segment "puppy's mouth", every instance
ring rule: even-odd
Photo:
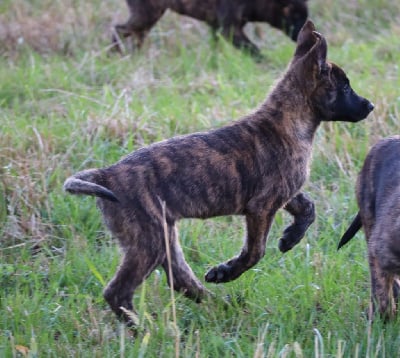
[[[366,118],[374,109],[374,104],[371,102],[367,101],[366,105],[365,103],[365,108],[362,114],[360,119],[357,121],[360,121]]]
[[[375,106],[374,105],[372,102],[369,102],[368,105],[369,113],[373,111]]]

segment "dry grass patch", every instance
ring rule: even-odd
[[[15,57],[20,50],[27,47],[43,54],[48,54],[53,52],[63,54],[72,54],[76,47],[88,49],[109,37],[115,7],[111,1],[101,1],[99,6],[94,2],[79,2],[71,0],[61,1],[62,0],[51,1],[47,0],[30,2],[22,0],[15,0],[10,3],[6,12],[0,13],[0,56]]]

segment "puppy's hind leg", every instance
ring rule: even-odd
[[[397,311],[397,303],[399,292],[399,283],[397,273],[400,272],[400,252],[398,248],[399,240],[398,231],[400,227],[391,221],[388,223],[380,218],[387,218],[392,219],[390,215],[384,216],[383,212],[376,222],[368,237],[368,255],[370,267],[372,292],[372,298],[378,304],[379,312],[384,319],[393,318]]]
[[[175,290],[182,293],[186,296],[198,302],[209,292],[206,289],[195,275],[186,261],[181,247],[179,242],[178,235],[175,225],[171,225],[168,227],[170,256],[167,256],[162,264],[167,276],[168,283],[171,287],[171,278],[170,272],[172,275],[172,285]]]
[[[375,255],[369,252],[369,259],[371,286],[371,305],[369,317],[372,321],[377,306],[381,317],[385,320],[394,317],[396,310],[396,305],[395,298],[396,292],[394,289],[394,275],[381,269],[379,261]]]
[[[154,270],[154,269],[164,261],[165,257],[165,246],[162,240],[161,234],[161,228],[157,229],[146,228],[145,235],[135,240],[132,237],[132,245],[126,249],[122,262],[117,272],[114,277],[107,286],[104,291],[104,297],[116,315],[126,321],[128,325],[134,324],[130,318],[125,314],[121,308],[132,311],[133,310],[132,299],[134,291]]]
[[[281,252],[286,252],[293,248],[296,244],[300,242],[308,228],[315,220],[315,207],[313,202],[303,193],[298,193],[292,200],[288,202],[284,208],[287,211],[294,217],[293,223],[287,227],[284,231],[283,235],[279,242],[279,248]]]

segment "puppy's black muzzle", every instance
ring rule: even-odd
[[[374,108],[374,104],[365,98],[358,95],[351,89],[345,94],[341,93],[338,97],[333,106],[332,105],[333,117],[331,120],[345,121],[350,122],[357,122],[362,120],[366,118]]]
[[[356,121],[358,121],[364,119],[372,112],[374,108],[374,104],[368,100],[364,98],[362,98],[360,107],[361,107],[359,112],[358,115],[359,116],[355,115]]]

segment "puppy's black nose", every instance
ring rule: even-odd
[[[372,102],[368,102],[367,108],[370,113],[374,108],[374,104]]]

